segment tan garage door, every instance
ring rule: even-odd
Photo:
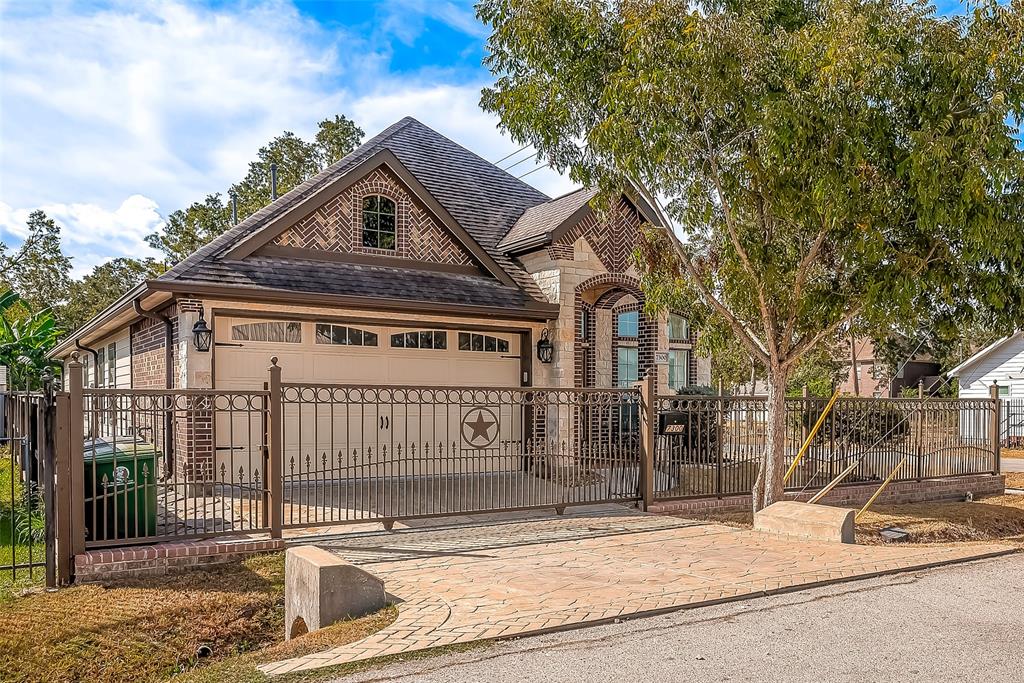
[[[405,326],[401,327],[217,317],[215,370],[217,389],[261,389],[268,378],[270,358],[277,356],[284,383],[321,384],[352,384],[369,386],[512,387],[520,386],[520,336],[516,333],[447,330]],[[285,404],[283,449],[287,459],[325,453],[378,451],[384,446],[406,452],[415,445],[462,442],[461,425],[472,406],[461,406],[456,398],[454,403],[403,405],[400,400],[386,406],[372,399],[365,405]],[[243,423],[244,416],[217,416],[217,450],[221,455],[234,453],[229,436],[252,430],[256,425]],[[504,440],[520,439],[520,419],[509,406],[499,408]],[[259,434],[250,435],[259,443]]]
[[[217,389],[260,389],[267,380],[270,357],[278,356],[284,382],[435,386],[493,386],[512,387],[520,385],[520,336],[515,333],[439,330],[426,327],[396,327],[218,317],[216,323],[215,371]]]

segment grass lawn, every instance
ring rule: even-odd
[[[910,543],[943,543],[1000,540],[1024,547],[1024,495],[1004,495],[980,499],[970,503],[957,501],[916,503],[896,506],[888,505],[874,505],[856,524],[856,541],[862,544],[881,544],[885,542],[878,534],[885,527],[896,526],[910,532]],[[752,528],[752,515],[750,511],[714,513],[700,518],[743,528]]]
[[[8,448],[0,448],[0,592],[6,592],[40,583],[45,577],[45,568],[39,567],[34,569],[31,577],[28,569],[19,569],[16,575],[9,569],[15,565],[45,562],[45,544],[28,542],[19,537],[18,529],[30,515],[39,522],[41,512],[37,509],[30,510],[24,504],[25,497],[20,475],[12,460]]]
[[[39,590],[17,597],[9,593],[0,597],[0,681],[88,681],[96,683],[110,681],[258,681],[264,679],[255,669],[256,664],[316,652],[363,638],[392,622],[398,611],[393,607],[283,643],[283,552],[214,569],[103,586],[85,585],[49,592]],[[196,652],[203,644],[213,649],[210,657],[196,658]]]

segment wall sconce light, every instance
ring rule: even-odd
[[[192,328],[194,347],[199,352],[209,352],[212,341],[212,331],[208,326],[204,318],[204,309],[200,307],[198,319]]]
[[[541,331],[541,336],[537,343],[537,356],[540,361],[545,364],[551,363],[553,358],[553,345],[549,338],[549,330],[546,328]]]

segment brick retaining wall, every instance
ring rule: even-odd
[[[120,579],[169,574],[205,566],[239,561],[252,555],[285,549],[283,539],[209,539],[166,543],[153,545],[89,551],[75,557],[75,583],[101,582]]]
[[[967,492],[971,492],[975,497],[1001,495],[1005,492],[1005,477],[1001,475],[995,476],[987,474],[895,483],[890,484],[875,504],[902,504],[929,501],[963,499]],[[696,513],[705,513],[713,511],[726,511],[749,510],[752,504],[751,494],[725,497],[721,499],[706,498],[656,502],[649,511],[657,514]],[[878,490],[879,482],[870,484],[843,486],[833,489],[821,502],[825,504],[844,506],[862,505]],[[803,494],[789,493],[785,496],[789,500],[807,501],[816,492],[810,491]]]

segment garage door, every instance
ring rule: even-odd
[[[223,389],[260,389],[267,380],[271,356],[278,356],[284,382],[433,386],[520,386],[519,334],[512,333],[441,330],[424,327],[394,327],[217,317],[215,356],[216,387]]]
[[[520,336],[516,333],[434,329],[424,326],[380,326],[218,317],[216,323],[216,386],[220,389],[261,389],[267,380],[271,357],[277,356],[284,383],[363,385],[371,389],[384,386],[451,387],[518,387],[520,383]],[[285,394],[283,448],[287,462],[317,454],[322,461],[325,455],[377,453],[392,457],[400,453],[405,464],[409,453],[462,443],[465,423],[482,402],[478,393],[450,392],[434,400],[417,393],[358,394],[346,401],[328,392],[304,393],[301,404],[288,400]],[[495,441],[515,442],[522,438],[522,410],[505,403],[482,406],[484,418],[497,424],[488,436]],[[217,416],[217,449],[222,455],[233,452],[227,437],[252,428],[237,422],[244,417]],[[472,469],[492,469],[496,464],[476,457]]]

